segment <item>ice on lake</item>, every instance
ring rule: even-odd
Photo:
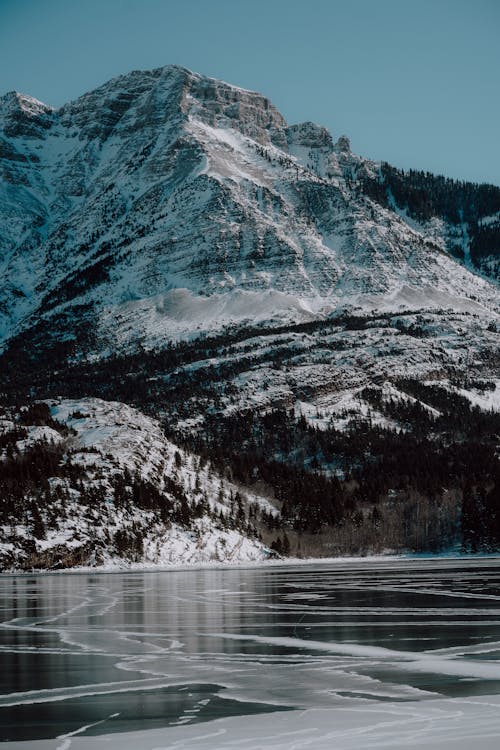
[[[0,737],[6,750],[71,750],[104,748],[108,750],[224,749],[269,750],[392,748],[498,748],[500,744],[500,559],[485,558],[460,560],[384,560],[273,567],[144,572],[1,576],[0,681]]]

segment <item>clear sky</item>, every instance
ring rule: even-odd
[[[424,169],[462,179],[500,183],[500,0],[246,0],[0,0],[0,93],[15,89],[57,106],[121,73],[173,63],[267,94],[289,122],[312,120],[328,127],[335,137],[346,132],[355,152],[376,159],[384,159],[400,167]]]

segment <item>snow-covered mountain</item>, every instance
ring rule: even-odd
[[[37,342],[75,338],[83,350],[98,354],[161,346],[165,341],[223,327],[229,323],[303,321],[326,317],[342,307],[387,310],[446,308],[491,319],[497,316],[497,287],[446,252],[451,243],[464,242],[464,231],[439,218],[419,223],[395,205],[386,207],[369,196],[362,186],[379,178],[380,165],[352,154],[346,136],[335,141],[326,129],[310,123],[289,126],[266,97],[170,65],[160,69],[123,75],[57,110],[21,94],[10,93],[0,98],[0,259],[3,284],[0,293],[0,336],[4,344],[21,332],[30,332]]]
[[[410,549],[440,549],[443,544],[495,548],[500,544],[500,530],[491,526],[500,480],[498,473],[498,409],[500,312],[497,281],[500,244],[500,187],[459,183],[422,173],[406,173],[352,154],[347,136],[334,140],[326,129],[310,122],[289,126],[266,97],[174,66],[123,75],[57,110],[16,92],[0,97],[0,401],[6,408],[0,431],[0,475],[5,491],[0,565],[11,566],[96,564],[121,559],[162,563],[263,558],[269,543],[275,551],[311,555]],[[40,402],[51,404],[52,416],[40,422]]]

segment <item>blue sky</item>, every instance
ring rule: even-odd
[[[500,0],[255,0],[0,0],[0,93],[15,89],[57,106],[121,73],[173,63],[267,94],[289,122],[312,120],[327,126],[335,137],[344,132],[350,137],[353,150],[371,158],[384,159],[400,167],[423,169],[459,178],[500,183]]]

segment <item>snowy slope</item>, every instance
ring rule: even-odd
[[[497,288],[446,254],[446,226],[417,226],[400,213],[383,208],[359,192],[358,176],[377,172],[377,165],[352,154],[346,137],[335,142],[327,130],[311,123],[290,126],[264,96],[174,66],[122,75],[56,111],[26,96],[10,93],[0,99],[0,156],[3,178],[0,184],[0,265],[3,282],[0,297],[0,337],[5,343],[19,332],[32,330],[37,341],[76,339],[76,349],[101,355],[117,349],[126,351],[140,343],[147,348],[235,323],[299,321],[325,317],[342,306],[387,310],[448,308],[494,320],[498,314]]]
[[[17,506],[0,526],[0,559],[2,568],[69,567],[76,565],[122,566],[133,563],[165,565],[262,560],[269,557],[269,551],[257,538],[247,519],[250,510],[279,513],[266,498],[243,490],[224,478],[196,456],[186,452],[166,439],[156,421],[123,404],[88,398],[80,400],[62,400],[51,403],[51,411],[55,424],[70,427],[69,435],[62,434],[50,426],[27,426],[27,437],[17,441],[17,449],[21,454],[41,440],[59,444],[63,448],[60,463],[72,462],[72,471],[47,478],[51,493],[35,497],[41,520],[36,526],[28,492],[23,499],[26,511]],[[149,507],[135,501],[132,485],[136,477],[158,489],[160,505]],[[176,507],[183,496],[189,508],[187,522],[171,521],[160,509]],[[117,501],[114,479],[123,478],[130,498],[128,502]],[[4,419],[0,427],[3,434],[12,429],[17,420],[16,414],[11,414],[12,419]],[[237,492],[241,495],[244,519],[234,517]],[[118,540],[133,534],[133,548],[121,549]],[[0,462],[7,460],[5,452],[0,457]]]

